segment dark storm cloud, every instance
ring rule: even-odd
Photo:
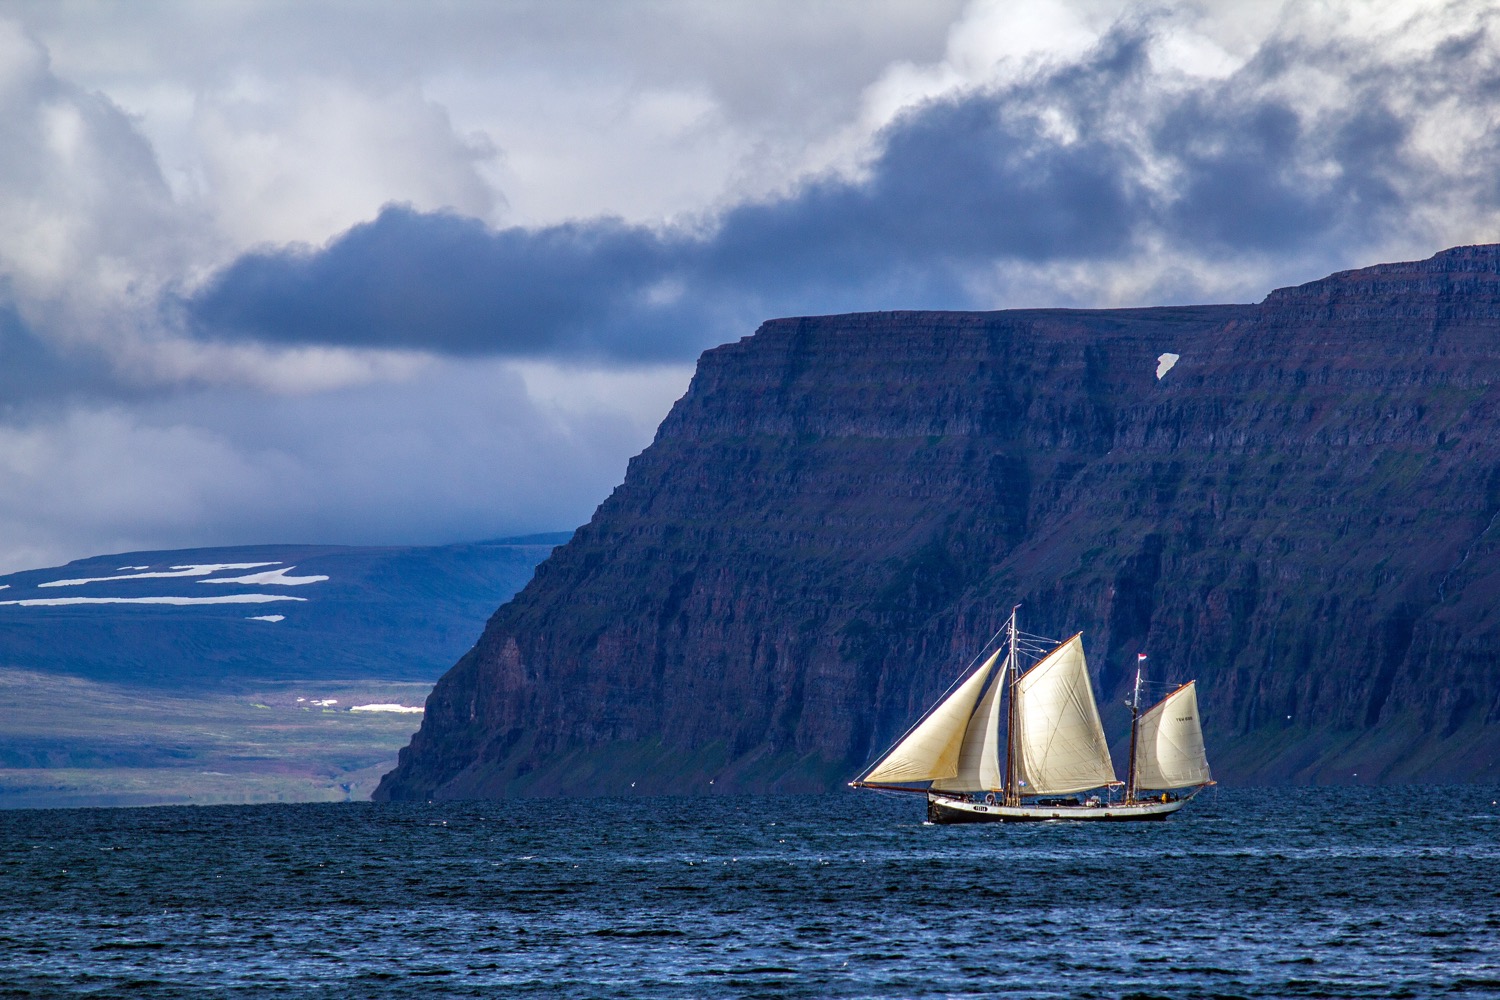
[[[649,321],[634,315],[636,298],[672,268],[681,251],[670,242],[645,229],[607,220],[537,229],[492,230],[476,220],[388,205],[373,222],[356,226],[323,250],[270,251],[247,255],[232,265],[190,305],[195,321],[208,330],[276,341],[384,347],[418,346],[458,353],[499,353],[523,356],[553,353],[613,353],[601,339],[622,323]]]
[[[116,386],[104,360],[96,355],[65,352],[56,344],[36,333],[13,304],[0,297],[0,417],[7,416],[18,407],[33,408],[38,405],[56,408],[77,397],[110,395],[120,399],[127,391]]]
[[[1019,92],[936,103],[904,116],[883,133],[880,154],[863,182],[822,178],[786,198],[731,208],[708,236],[652,230],[605,219],[535,230],[491,230],[472,220],[392,206],[320,250],[264,251],[239,259],[186,305],[194,325],[202,334],[288,342],[395,347],[522,356],[587,354],[633,360],[689,356],[737,331],[717,328],[716,318],[752,308],[771,312],[966,304],[969,272],[997,259],[1084,259],[1123,252],[1140,211],[1129,154],[1101,137],[1060,144],[1049,140],[1028,96]],[[1139,52],[1118,44],[1072,80],[1075,100],[1135,72]]]
[[[745,205],[728,212],[715,236],[702,247],[699,268],[718,283],[756,288],[803,289],[829,284],[873,292],[894,280],[916,292],[960,294],[954,281],[969,268],[996,259],[1082,259],[1120,252],[1129,239],[1140,195],[1129,186],[1129,156],[1103,142],[1088,139],[1063,147],[1048,145],[1033,119],[1008,114],[1001,102],[987,96],[929,106],[897,123],[885,134],[884,151],[864,184],[825,180],[781,202]]]
[[[1294,109],[1276,99],[1235,106],[1211,105],[1201,99],[1188,102],[1174,112],[1157,132],[1158,150],[1174,158],[1182,174],[1176,197],[1165,204],[1164,221],[1178,239],[1221,251],[1274,251],[1300,248],[1311,241],[1338,234],[1359,239],[1370,235],[1404,200],[1394,181],[1407,128],[1381,107],[1367,109],[1319,136],[1310,135]],[[1324,163],[1337,164],[1339,175],[1332,183],[1313,174],[1307,153],[1313,145],[1327,145]],[[1206,137],[1215,144],[1213,149],[1202,149]]]
[[[1220,262],[1238,255],[1323,255],[1341,263],[1361,246],[1405,226],[1438,183],[1471,183],[1470,175],[1435,170],[1408,151],[1412,124],[1398,99],[1423,86],[1437,94],[1487,50],[1476,44],[1450,44],[1441,62],[1372,71],[1345,52],[1273,40],[1233,78],[1202,87],[1167,86],[1153,71],[1143,30],[1119,30],[1079,63],[1002,88],[924,105],[898,118],[880,135],[877,154],[860,179],[816,179],[782,198],[732,207],[706,233],[664,232],[604,219],[536,230],[491,230],[472,220],[393,207],[320,250],[265,251],[242,258],[185,304],[189,320],[202,337],[410,348],[507,356],[595,356],[627,361],[682,357],[745,331],[745,324],[765,315],[886,308],[975,307],[975,289],[991,287],[1010,265],[1125,261],[1154,245]],[[1320,111],[1298,106],[1287,94],[1287,74],[1318,64],[1346,79],[1356,99]]]
[[[1179,179],[1172,197],[1163,201],[1163,224],[1178,241],[1214,252],[1299,250],[1319,241],[1358,245],[1398,221],[1403,209],[1421,200],[1424,170],[1407,150],[1412,125],[1393,110],[1393,99],[1408,92],[1410,73],[1387,74],[1361,83],[1357,72],[1349,74],[1355,97],[1339,108],[1308,115],[1289,98],[1267,91],[1296,66],[1317,65],[1319,54],[1298,43],[1268,43],[1248,66],[1224,85],[1185,95],[1167,107],[1152,131],[1153,152],[1177,168]]]

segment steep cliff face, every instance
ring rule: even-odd
[[[1219,777],[1241,782],[1500,779],[1500,247],[1462,247],[1416,263],[1382,265],[1271,293],[1262,304],[1128,310],[883,313],[769,321],[752,337],[705,353],[691,386],[593,520],[550,558],[432,693],[423,725],[376,797],[399,799],[560,793],[827,789],[848,778],[938,695],[1019,602],[1027,630],[1063,637],[1081,628],[1113,733],[1125,725],[1120,702],[1137,650],[1146,650],[1158,680],[1199,678],[1208,745]],[[1181,356],[1159,380],[1158,355]]]

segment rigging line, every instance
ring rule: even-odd
[[[981,647],[979,651],[943,692],[914,723],[869,764],[864,768],[854,780],[859,782],[882,761],[890,752],[910,735],[930,716],[938,709],[963,681],[967,680],[985,653],[1007,629],[1003,624]]]
[[[971,660],[960,676],[965,678],[989,648],[1005,632],[1005,626],[1003,625],[981,646],[979,651]],[[949,688],[950,692],[957,683],[957,680]]]

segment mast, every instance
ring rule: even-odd
[[[1135,800],[1137,773],[1137,764],[1136,759],[1140,712],[1139,706],[1142,666],[1147,657],[1145,653],[1138,653],[1136,674],[1133,693],[1129,705],[1132,715],[1128,767],[1125,802],[1129,803]]]
[[[1013,608],[1008,625],[1008,638],[1007,691],[1008,699],[1006,765],[1002,801],[1004,805],[1019,805],[1020,797],[1016,780],[1016,737],[1018,721],[1016,686],[1019,676],[1019,663],[1017,653],[1017,633],[1016,618],[1019,604]]]

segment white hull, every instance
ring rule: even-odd
[[[1167,801],[1154,800],[1112,804],[1048,806],[1032,805],[1010,806],[969,801],[938,795],[928,795],[928,815],[931,822],[943,824],[982,822],[1108,821],[1161,820],[1180,809],[1191,796]]]

